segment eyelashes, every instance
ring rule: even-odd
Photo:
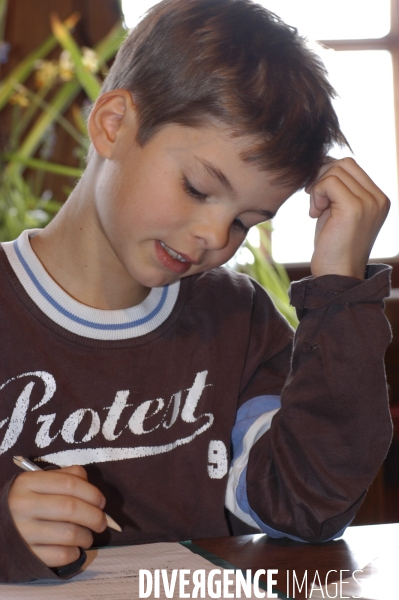
[[[191,185],[186,178],[187,177],[183,177],[182,182],[183,188],[187,194],[194,198],[198,200],[204,201],[208,198],[208,194],[203,194],[205,193],[200,192]]]
[[[245,234],[246,236],[247,232],[248,234],[249,228],[244,225],[239,219],[235,219],[233,222],[233,227],[237,230]]]
[[[203,202],[209,197],[209,194],[206,194],[199,191],[190,184],[186,177],[182,176],[182,185],[185,192],[190,196],[198,201]],[[232,224],[232,227],[237,231],[246,235],[250,229],[244,225],[239,219],[235,219]]]

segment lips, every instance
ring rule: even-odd
[[[163,242],[157,240],[155,244],[155,248],[157,256],[162,265],[176,273],[182,274],[186,272],[192,264],[192,262],[174,250],[170,248]]]

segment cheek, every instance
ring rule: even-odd
[[[184,219],[185,215],[185,206],[181,196],[181,191],[167,180],[158,179],[154,176],[145,182],[141,181],[139,185],[131,187],[128,193],[130,208],[127,209],[135,213],[138,219],[143,223],[157,227],[169,224],[178,223]]]

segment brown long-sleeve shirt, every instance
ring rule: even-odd
[[[351,521],[386,454],[391,434],[383,359],[391,334],[382,309],[389,287],[389,267],[372,265],[365,281],[333,275],[299,281],[291,286],[292,301],[302,318],[291,350],[293,333],[259,284],[224,268],[183,279],[169,288],[155,288],[141,305],[125,311],[102,311],[78,304],[51,280],[33,253],[26,234],[16,242],[3,245],[0,257],[0,582],[55,577],[54,573],[32,554],[14,526],[7,502],[9,484],[18,471],[11,460],[14,453],[57,466],[80,464],[87,468],[90,481],[101,489],[107,500],[106,510],[124,528],[121,534],[108,529],[94,539],[96,544],[144,543],[230,535],[234,518],[276,536],[285,535],[315,543],[335,536]]]

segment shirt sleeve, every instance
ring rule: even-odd
[[[270,307],[263,294],[257,289],[253,312],[256,324],[249,349],[258,359],[263,345],[263,356],[257,363],[248,358],[248,372],[243,388],[232,437],[233,457],[226,496],[226,507],[237,517],[246,523],[274,537],[285,537],[314,543],[340,536],[355,515],[388,450],[392,432],[383,359],[386,348],[391,338],[389,325],[383,313],[383,298],[389,294],[389,268],[384,265],[368,266],[367,278],[363,280],[334,275],[305,279],[291,286],[291,302],[296,307],[300,322],[292,347],[289,341],[290,328]],[[263,319],[262,335],[258,323]]]
[[[56,579],[54,580],[67,579],[76,574],[80,569],[86,558],[85,552],[81,551],[80,557],[73,563],[57,569],[52,569],[46,566],[31,550],[19,533],[15,526],[8,504],[8,495],[13,479],[0,487],[0,583],[12,583],[23,582],[40,579]]]

